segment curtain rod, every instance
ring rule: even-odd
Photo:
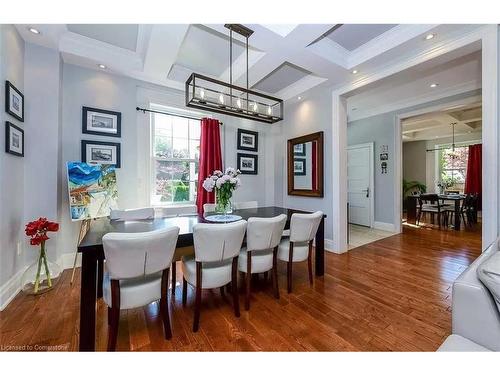
[[[452,147],[440,147],[442,148],[428,149],[427,148],[426,152],[432,152],[437,151],[450,149]],[[455,146],[454,149],[463,148],[468,148],[470,146],[481,144],[483,143],[476,143],[474,144],[470,144],[463,146]]]
[[[183,118],[196,120],[200,120],[202,119],[193,116],[189,116],[175,113],[169,112],[160,111],[149,109],[137,107],[136,108],[137,111],[142,111],[143,113],[150,112],[155,113],[168,115],[175,116]],[[224,124],[220,121],[219,120],[219,125],[223,125]]]

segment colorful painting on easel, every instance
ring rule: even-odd
[[[77,221],[109,216],[111,209],[117,209],[117,188],[115,167],[111,165],[90,164],[79,162],[67,162],[67,168],[70,214],[72,221]]]

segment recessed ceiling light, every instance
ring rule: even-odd
[[[358,72],[358,70],[352,70],[352,74],[357,74]]]
[[[300,96],[299,95],[297,99],[300,100],[303,98]]]
[[[425,40],[430,40],[434,38],[435,36],[435,34],[431,33],[429,35],[428,33],[425,37]]]
[[[437,83],[433,83],[429,86],[432,88],[435,88],[440,85]]]
[[[98,67],[101,69],[106,69],[107,68],[106,65],[102,64],[98,64]]]
[[[40,34],[40,31],[38,29],[31,27],[28,28],[28,29],[31,33],[39,35],[37,34]]]

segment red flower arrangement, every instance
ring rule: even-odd
[[[40,286],[40,277],[42,265],[44,266],[47,279],[47,283],[49,288],[53,287],[45,251],[45,243],[49,238],[46,232],[57,232],[59,229],[59,223],[49,221],[45,218],[42,217],[37,220],[27,223],[25,229],[26,235],[30,237],[30,244],[34,246],[40,245],[40,255],[39,255],[37,271],[35,281],[34,289],[35,295],[38,291]]]

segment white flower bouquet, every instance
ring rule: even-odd
[[[216,197],[216,212],[222,213],[226,214],[232,212],[231,203],[231,198],[234,190],[235,190],[242,184],[240,179],[238,176],[242,173],[238,170],[230,167],[223,172],[219,170],[215,170],[212,174],[205,179],[203,183],[203,187],[206,191],[211,192],[215,189]]]

